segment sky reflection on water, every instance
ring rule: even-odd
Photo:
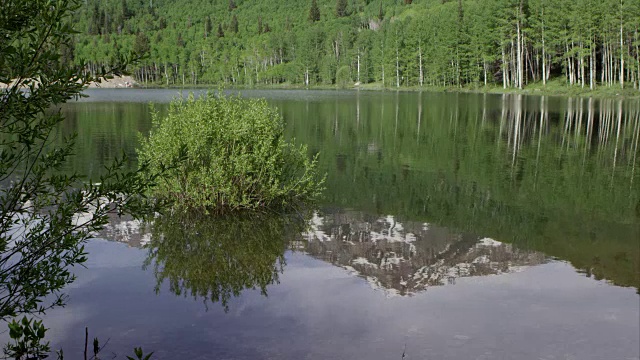
[[[259,359],[281,358],[330,359],[361,358],[381,359],[400,358],[405,345],[408,358],[420,359],[503,358],[536,359],[568,358],[585,359],[625,359],[638,357],[638,297],[633,289],[616,287],[579,275],[566,263],[554,262],[529,268],[521,272],[496,276],[461,278],[455,286],[435,287],[411,297],[387,297],[384,292],[374,290],[366,282],[342,269],[300,253],[286,252],[287,265],[279,284],[268,286],[268,297],[262,297],[257,289],[243,292],[239,298],[232,299],[227,314],[221,306],[205,306],[201,300],[174,296],[165,286],[157,296],[153,293],[154,273],[140,269],[146,251],[96,239],[89,245],[90,261],[87,269],[79,270],[79,281],[70,289],[71,301],[67,308],[53,311],[47,318],[55,346],[62,346],[67,354],[80,354],[84,326],[89,326],[92,336],[111,339],[108,349],[120,353],[138,345],[154,350],[159,359],[180,358],[201,359],[210,358]]]
[[[101,240],[91,241],[88,269],[77,269],[78,281],[70,287],[70,306],[52,311],[46,318],[55,348],[62,346],[71,359],[82,352],[85,325],[103,341],[110,337],[108,349],[121,355],[140,345],[161,359],[400,359],[404,350],[408,359],[640,359],[640,303],[637,295],[640,225],[640,193],[638,143],[640,136],[640,102],[549,97],[464,94],[306,91],[243,91],[245,96],[262,97],[279,107],[287,123],[286,135],[320,153],[320,167],[328,173],[326,201],[313,217],[314,226],[270,255],[267,266],[246,269],[270,269],[272,260],[283,258],[283,272],[262,282],[235,282],[238,296],[228,297],[228,311],[218,303],[205,302],[202,290],[192,297],[189,286],[169,286],[166,279],[210,291],[202,282],[225,286],[198,273],[223,266],[225,262],[206,262],[208,254],[246,262],[255,257],[258,242],[235,245],[230,239],[189,237],[162,246],[130,222],[115,221],[104,237],[131,245]],[[149,132],[148,102],[166,103],[178,93],[174,90],[93,90],[89,99],[64,109],[69,118],[60,133],[78,132],[79,152],[71,168],[96,175],[106,160],[123,150],[135,158],[136,135]],[[162,278],[153,266],[142,267],[150,252],[162,247],[165,255],[153,258],[161,267],[168,261],[175,271]],[[189,261],[192,246],[201,246],[201,256]]]

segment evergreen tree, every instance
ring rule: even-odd
[[[124,21],[125,20],[129,19],[132,15],[132,12],[130,11],[128,6],[126,0],[121,0],[121,15]]]
[[[218,27],[217,33],[217,37],[220,38],[224,37],[224,32],[221,24],[219,24]]]
[[[320,20],[320,11],[316,0],[312,0],[311,8],[310,8],[308,20],[312,22],[315,22]]]
[[[210,16],[207,16],[205,22],[204,36],[206,39],[211,32],[212,30],[212,22]],[[235,18],[235,15],[234,16]]]
[[[133,51],[139,56],[146,54],[150,51],[150,46],[149,39],[144,33],[140,32],[136,34],[136,37],[134,42]]]
[[[230,23],[229,30],[234,33],[237,33],[239,24],[238,21],[237,16],[234,14],[232,18]]]
[[[336,16],[339,17],[343,17],[348,15],[347,10],[347,4],[348,6],[347,0],[336,0]]]
[[[180,34],[179,32],[177,38],[176,42],[176,46],[179,48],[184,48],[185,44],[184,40],[183,40],[181,32]]]

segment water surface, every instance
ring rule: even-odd
[[[311,155],[319,153],[319,166],[328,175],[325,200],[309,219],[310,227],[279,219],[244,220],[230,223],[199,218],[167,219],[147,228],[129,219],[114,219],[100,240],[91,241],[88,268],[79,270],[68,308],[52,311],[47,318],[54,346],[80,355],[85,326],[102,339],[110,338],[108,350],[120,354],[140,344],[162,358],[294,359],[397,358],[432,359],[639,359],[640,180],[639,175],[640,102],[509,95],[327,91],[243,91],[242,96],[264,97],[283,113],[287,137],[308,146]],[[90,98],[64,107],[67,120],[57,135],[78,132],[78,152],[69,168],[98,177],[105,163],[124,151],[134,167],[138,134],[150,131],[149,101],[161,112],[176,90],[89,90]]]

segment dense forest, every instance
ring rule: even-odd
[[[113,59],[133,51],[149,55],[132,70],[137,80],[146,84],[168,85],[223,84],[232,86],[285,85],[328,85],[349,86],[374,83],[384,87],[423,86],[480,86],[493,85],[519,89],[534,82],[546,85],[550,81],[587,88],[606,86],[638,89],[640,76],[640,0],[280,0],[261,1],[241,0],[87,0],[86,5],[77,12],[78,27],[82,32],[68,55],[77,62],[87,61],[87,71],[94,71]]]

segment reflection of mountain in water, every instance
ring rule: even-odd
[[[113,241],[125,243],[132,246],[141,248],[151,242],[151,233],[141,221],[133,219],[129,216],[119,217],[111,213],[109,222],[100,233],[100,237]]]
[[[295,246],[315,257],[352,271],[357,274],[366,278],[373,287],[383,289],[390,295],[408,295],[423,291],[432,286],[454,284],[457,278],[462,277],[492,275],[519,271],[524,267],[543,263],[547,260],[543,254],[531,251],[520,250],[509,244],[505,244],[488,238],[481,239],[472,235],[456,233],[448,229],[424,223],[408,222],[400,223],[393,216],[377,217],[353,211],[330,213],[323,217],[314,214],[309,231],[303,234],[303,241]]]
[[[454,232],[448,229],[425,223],[397,221],[393,216],[379,217],[356,211],[339,211],[321,216],[316,213],[311,220],[309,228],[291,243],[292,248],[303,251],[314,257],[344,268],[364,278],[375,288],[383,289],[388,295],[409,295],[425,290],[429,287],[454,284],[459,277],[494,275],[519,271],[526,267],[544,263],[547,259],[544,254],[520,249],[508,244],[468,234]],[[147,246],[152,249],[169,244],[166,239],[153,240],[152,232],[138,221],[129,219],[113,219],[100,236],[137,247]],[[226,220],[222,229],[215,229],[209,232],[218,234],[214,243],[219,243],[221,234],[228,244],[237,243],[231,230],[237,227],[256,229],[244,219],[235,225]],[[187,235],[193,233],[199,238],[212,225],[205,221],[206,227],[201,226],[195,231],[192,223],[187,233],[183,229],[171,243],[177,242],[182,243],[194,237]],[[171,261],[171,257],[179,257],[184,265],[198,263],[187,259],[185,251],[167,253],[162,262]],[[228,247],[225,258],[243,257],[244,246]],[[284,232],[272,232],[261,241],[277,241],[276,237],[285,237]],[[172,230],[165,225],[162,234],[170,234]],[[251,263],[255,263],[259,254],[252,252],[254,257]],[[173,222],[172,226],[185,227],[179,222]],[[243,231],[243,236],[246,243],[248,231]],[[281,224],[273,229],[283,229]],[[234,248],[240,252],[234,255]],[[270,228],[261,224],[260,228]],[[215,271],[214,267],[210,267],[210,271]]]

